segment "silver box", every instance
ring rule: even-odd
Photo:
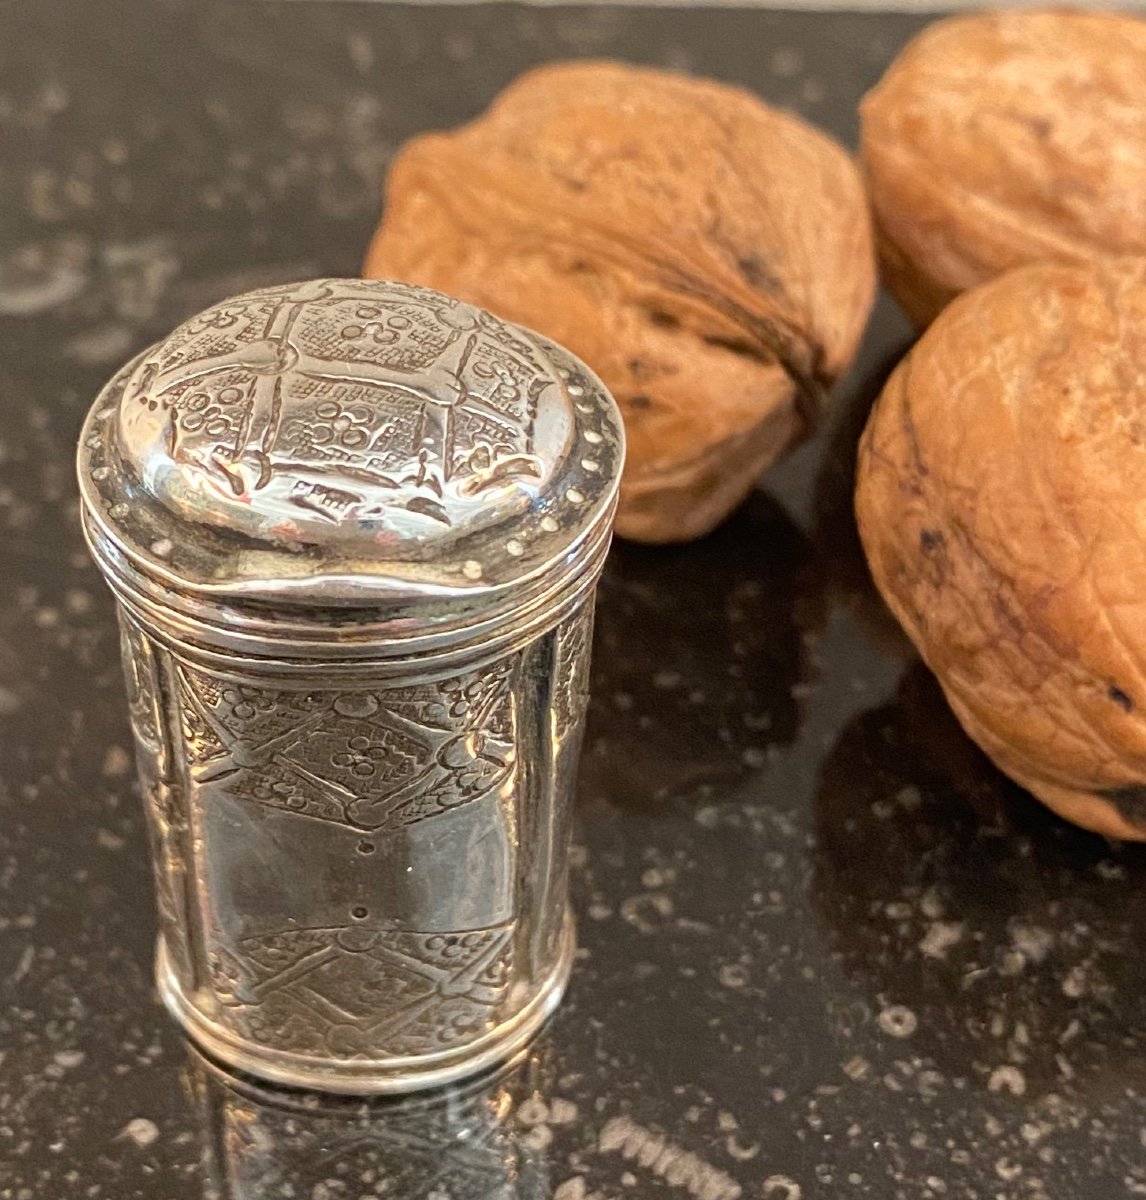
[[[169,1010],[212,1055],[277,1082],[349,1092],[397,1092],[445,1082],[503,1059],[522,1045],[559,1001],[574,947],[566,900],[566,861],[574,778],[583,724],[595,585],[608,547],[624,451],[618,408],[588,368],[551,342],[435,292],[382,281],[323,280],[256,291],[207,309],[125,368],[98,397],[82,434],[79,469],[86,537],[117,598],[140,778],[149,819],[160,921],[158,981]]]

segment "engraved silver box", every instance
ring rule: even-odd
[[[430,290],[379,281],[323,280],[256,291],[211,307],[130,364],[100,394],[83,430],[78,466],[86,537],[118,601],[132,721],[152,844],[160,925],[157,978],[169,1010],[212,1055],[274,1081],[346,1092],[402,1091],[445,1082],[503,1059],[522,1045],[560,999],[574,946],[565,893],[572,792],[584,716],[594,590],[608,548],[624,447],[618,410],[601,384],[581,362],[547,340]]]

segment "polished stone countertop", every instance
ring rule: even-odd
[[[506,1075],[448,1094],[373,1105],[279,1093],[222,1074],[191,1052],[154,998],[150,881],[109,598],[81,543],[71,461],[80,418],[98,386],[119,363],[188,314],[232,292],[293,277],[354,273],[375,220],[389,155],[413,131],[463,121],[524,67],[550,58],[609,54],[739,81],[855,144],[855,102],[922,18],[732,10],[430,7],[294,2],[38,2],[0,7],[0,1200],[400,1199],[719,1200],[1105,1199],[1146,1194],[1146,970],[1137,959],[1146,912],[1146,856],[1063,825],[993,771],[963,736],[867,582],[850,512],[851,460],[865,410],[910,333],[890,302],[881,300],[861,358],[821,435],[768,476],[758,494],[714,537],[679,549],[616,547],[602,586],[589,734],[582,769],[572,880],[581,947],[567,1001],[532,1053]]]

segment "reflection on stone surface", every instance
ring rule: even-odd
[[[819,622],[819,595],[810,543],[781,506],[763,493],[756,493],[728,522],[709,537],[683,547],[643,547],[621,542],[613,548],[600,588],[589,721],[581,779],[589,793],[602,788],[634,807],[661,806],[674,799],[692,800],[736,784],[750,772],[758,744],[782,745],[796,738],[799,707],[792,691],[806,670],[803,632]]]
[[[1126,1089],[1146,1089],[1146,1062],[1137,1061],[1146,1042],[1146,999],[1136,983],[1141,932],[1146,920],[1146,855],[1141,848],[1117,846],[1061,822],[998,772],[959,728],[932,676],[918,662],[908,671],[892,704],[865,712],[850,724],[824,762],[816,804],[813,898],[846,970],[871,1000],[880,1029],[891,1037],[910,1037],[911,1051],[934,1059],[935,1077],[1026,1099],[1034,1116],[1070,1113],[1078,1102],[1113,1100]]]
[[[396,1200],[546,1200],[551,1194],[544,1122],[550,1072],[544,1050],[537,1049],[515,1064],[470,1082],[407,1097],[367,1099],[281,1089],[221,1068],[189,1045],[186,1078],[199,1114],[204,1168],[204,1200],[277,1200],[291,1196],[313,1200],[392,1198]]]

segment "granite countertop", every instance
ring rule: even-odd
[[[890,302],[881,301],[861,360],[821,436],[768,476],[761,491],[717,535],[687,548],[616,547],[604,581],[572,875],[581,946],[567,1002],[531,1054],[505,1076],[449,1095],[367,1105],[278,1094],[221,1074],[189,1050],[153,995],[150,881],[109,598],[82,546],[70,462],[81,414],[111,369],[188,314],[231,292],[292,277],[354,273],[375,219],[388,156],[410,133],[470,117],[519,70],[547,58],[609,54],[739,81],[855,143],[855,103],[921,18],[725,10],[421,7],[328,3],[36,2],[0,13],[0,1200],[286,1198],[813,1200],[841,1197],[1025,1200],[1146,1196],[1146,973],[1137,956],[1146,912],[1146,855],[1064,826],[994,772],[963,736],[869,586],[850,515],[850,461],[866,408],[910,334]]]

